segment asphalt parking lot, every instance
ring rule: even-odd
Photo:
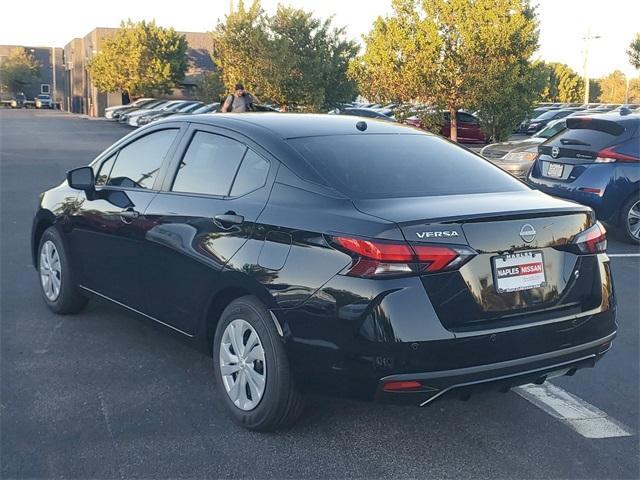
[[[211,359],[183,344],[154,325],[124,313],[109,304],[94,301],[78,316],[54,316],[41,301],[37,276],[32,266],[29,250],[30,228],[39,193],[62,181],[67,170],[87,163],[101,150],[131,130],[120,125],[57,112],[0,110],[1,333],[1,390],[0,405],[2,478],[390,478],[639,478],[639,455],[639,334],[640,249],[621,242],[612,234],[609,249],[619,305],[619,333],[612,350],[594,369],[583,370],[575,376],[553,379],[556,396],[572,394],[571,401],[555,409],[525,399],[526,392],[488,393],[467,401],[443,400],[425,408],[391,406],[317,397],[310,399],[305,418],[291,430],[272,434],[249,433],[234,425],[215,401]],[[584,410],[570,408],[575,404],[591,411],[596,431],[580,428]]]

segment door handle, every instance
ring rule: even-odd
[[[120,217],[123,222],[128,224],[129,223],[136,219],[140,216],[139,212],[135,210],[132,208],[127,208],[129,209],[122,210],[120,213]]]
[[[226,212],[228,213],[216,215],[214,218],[215,223],[222,227],[224,229],[228,229],[235,225],[241,225],[244,221],[244,216],[238,215],[233,212]]]

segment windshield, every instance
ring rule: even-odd
[[[355,134],[296,138],[288,141],[314,169],[332,186],[353,199],[411,197],[499,192],[528,190],[523,184],[482,158],[435,135],[419,134]]]
[[[534,120],[547,120],[552,118],[557,114],[560,112],[557,110],[551,110],[549,111],[548,111],[535,118]]]
[[[556,122],[552,125],[545,128],[532,136],[534,137],[548,139],[552,137],[558,133],[566,128],[566,122],[564,120]]]

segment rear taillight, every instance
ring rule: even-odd
[[[624,154],[617,151],[613,147],[609,147],[601,150],[597,153],[597,158],[595,159],[595,163],[608,163],[619,162],[636,163],[640,162],[640,158],[633,155]]]
[[[454,269],[459,267],[475,255],[474,251],[468,247],[458,246],[426,245],[411,245],[400,242],[393,242],[345,237],[332,237],[333,243],[339,248],[352,256],[353,262],[345,273],[350,276],[370,278],[413,275],[427,273],[431,273]]]
[[[606,231],[600,222],[596,222],[592,227],[580,233],[574,238],[573,242],[578,248],[581,253],[590,254],[602,253],[606,252],[607,244]]]

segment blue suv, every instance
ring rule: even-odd
[[[569,117],[566,121],[567,128],[545,142],[538,147],[538,155],[529,172],[527,179],[529,185],[554,196],[572,200],[593,207],[599,220],[621,230],[630,243],[640,244],[640,115],[623,110],[621,112],[585,117]]]

